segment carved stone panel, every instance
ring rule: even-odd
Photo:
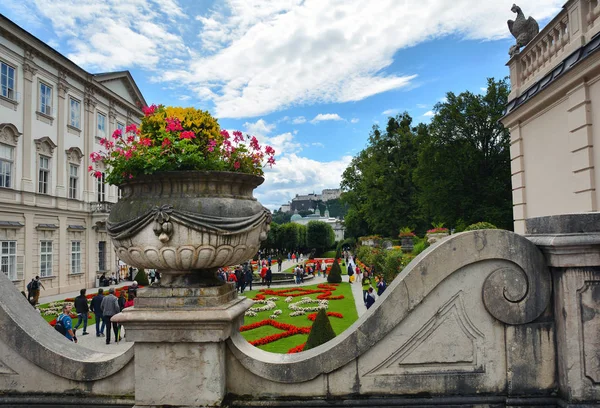
[[[13,146],[17,146],[18,142],[18,138],[21,134],[13,124],[8,123],[4,124],[0,124],[0,143],[7,144]]]
[[[581,316],[582,320],[583,344],[585,375],[596,384],[600,384],[600,281],[588,281],[580,293]]]
[[[71,147],[70,149],[66,150],[67,161],[71,163],[80,164],[81,164],[82,158],[83,158],[83,154],[79,148],[77,147]]]
[[[387,375],[437,373],[462,372],[460,373],[484,372],[483,355],[484,349],[483,345],[484,335],[473,325],[466,312],[462,298],[463,293],[459,292],[439,309],[437,313],[418,330],[412,337],[387,359],[368,373],[367,375]]]
[[[0,376],[3,375],[13,375],[18,374],[0,360]]]
[[[48,156],[52,156],[54,150],[57,146],[52,140],[52,139],[46,136],[38,139],[35,139],[34,141],[36,145],[36,149],[39,154],[47,155]]]

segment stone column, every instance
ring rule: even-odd
[[[569,404],[592,403],[600,400],[600,219],[600,213],[583,213],[532,218],[526,221],[527,237],[539,247],[544,253],[553,275],[554,319],[555,319],[559,390],[562,398]]]
[[[523,137],[522,139],[520,124],[510,129],[510,138],[511,171],[513,206],[514,229],[516,233],[523,234],[525,231],[526,207],[526,196],[524,164],[524,156]]]
[[[238,330],[242,322],[244,312],[253,304],[249,299],[238,298],[232,283],[219,286],[182,288],[178,287],[152,287],[141,290],[133,308],[128,308],[112,319],[125,325],[127,341],[135,341],[135,408],[146,408],[162,406],[181,408],[220,406],[226,392],[225,386],[226,382],[225,342],[234,330]]]
[[[83,174],[83,182],[84,202],[89,203],[94,201],[94,179],[86,172],[91,163],[90,155],[93,151],[96,134],[95,127],[95,117],[94,117],[97,101],[94,96],[93,89],[86,87],[84,100],[85,106],[86,120],[85,118],[86,128],[84,131]]]
[[[32,168],[35,168],[35,155],[33,155],[33,138],[32,133],[33,107],[36,102],[33,98],[33,79],[37,72],[33,59],[33,55],[30,51],[26,51],[24,62],[22,66],[23,70],[24,83],[23,90],[23,143],[22,184],[21,189],[26,192],[35,192],[34,185],[34,179],[32,175]]]
[[[67,196],[66,193],[65,182],[66,178],[65,173],[66,160],[62,152],[65,151],[65,146],[64,135],[66,128],[66,121],[67,113],[65,112],[66,104],[65,99],[69,88],[66,79],[66,75],[63,71],[59,72],[58,89],[58,109],[57,114],[58,118],[58,129],[57,146],[59,154],[57,156],[57,179],[56,196],[63,198]]]

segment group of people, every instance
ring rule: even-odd
[[[369,309],[375,302],[375,294],[373,284],[374,283],[377,289],[377,296],[381,296],[387,288],[387,284],[382,274],[376,275],[374,266],[366,267],[364,271],[361,271],[360,267],[354,263],[356,258],[346,258],[346,260],[348,267],[349,280],[351,284],[356,281],[357,283],[362,285],[363,299],[365,306]]]
[[[80,295],[74,299],[75,312],[77,315],[77,323],[73,326],[71,315],[73,306],[70,302],[63,305],[62,312],[56,319],[58,329],[68,340],[78,343],[76,332],[83,323],[83,330],[82,335],[88,335],[88,312],[94,313],[95,319],[97,337],[106,337],[106,345],[110,344],[111,340],[111,327],[114,334],[115,344],[121,340],[121,325],[112,321],[113,316],[119,313],[125,309],[134,305],[134,300],[137,295],[138,284],[135,280],[127,290],[121,290],[118,299],[115,295],[115,288],[108,288],[108,295],[105,296],[102,288],[98,289],[97,295],[92,298],[89,304],[86,294],[86,289],[80,289]],[[106,334],[104,329],[108,327]]]

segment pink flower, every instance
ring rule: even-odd
[[[275,158],[272,156],[268,158],[267,163],[271,168],[275,163]]]
[[[117,129],[113,132],[112,137],[115,139],[117,139],[121,137],[122,135],[122,131],[121,129]]]
[[[190,131],[182,131],[180,135],[180,139],[193,139],[196,137],[194,132]]]
[[[128,161],[132,156],[132,150],[128,150],[124,152],[124,156]]]
[[[250,144],[250,147],[254,150],[260,150],[259,142],[255,136],[252,136]]]
[[[215,140],[214,139],[210,139],[208,143],[207,149],[209,152],[213,152],[216,145],[217,144]]]
[[[129,174],[129,179],[132,179],[133,177],[133,175],[131,174]]]
[[[141,138],[140,140],[140,144],[142,144],[144,146],[152,146],[152,142],[151,139],[147,138]]]
[[[100,171],[96,171],[94,174],[94,177],[98,179],[101,179],[102,177],[102,173]]]
[[[102,160],[102,156],[97,152],[93,152],[90,154],[90,158],[94,163]]]
[[[102,138],[100,140],[100,145],[106,145],[104,144],[108,141],[106,140],[108,139]]]
[[[94,167],[91,165],[89,166],[88,167],[88,172],[89,172],[93,171]]]
[[[147,107],[143,107],[142,110],[144,114],[146,117],[149,116],[153,115],[157,108],[158,107],[154,104],[150,105],[152,106]]]
[[[135,140],[135,136],[131,135],[127,137],[127,143],[131,143]]]
[[[235,161],[237,162],[234,162],[234,169],[236,169],[236,170],[240,168],[240,164],[241,165],[239,161]]]
[[[125,130],[127,134],[128,133],[137,133],[137,125],[135,124],[131,124],[127,125]]]
[[[174,132],[183,130],[183,128],[178,118],[166,118],[165,120],[167,124],[166,123],[165,130],[168,132]]]
[[[164,148],[165,148],[170,145],[171,145],[171,142],[169,138],[165,138],[163,141],[161,146]]]
[[[229,132],[228,134],[227,130],[223,129],[223,131],[222,129],[220,133],[226,141],[227,140],[230,138]]]
[[[234,138],[234,142],[239,143],[237,142],[242,142],[244,139],[242,132],[238,130],[237,130],[233,132]]]
[[[267,145],[265,148],[265,153],[268,155],[275,155],[275,151],[272,147]]]

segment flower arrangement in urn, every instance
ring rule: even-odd
[[[98,168],[100,163],[105,166],[104,176],[107,183],[117,185],[141,175],[146,175],[168,171],[193,171],[191,170],[236,172],[263,176],[263,166],[275,164],[275,150],[269,146],[261,147],[256,137],[248,135],[244,136],[241,131],[234,131],[231,136],[227,130],[220,130],[218,122],[207,112],[193,108],[169,107],[153,105],[143,108],[144,114],[140,127],[133,124],[126,126],[124,134],[119,128],[112,133],[112,140],[105,138],[99,139],[104,151],[92,153],[90,157],[94,164],[87,168],[97,178],[103,177],[103,172]]]
[[[433,229],[428,230],[426,235],[428,239],[429,244],[432,244],[440,240],[449,235],[449,230],[443,226],[445,224],[441,223],[432,223]]]
[[[268,234],[272,214],[253,197],[253,190],[263,182],[263,167],[275,164],[275,150],[269,146],[261,147],[256,137],[220,129],[218,122],[207,112],[191,108],[166,107],[153,105],[143,109],[144,113],[140,126],[128,125],[124,133],[117,129],[110,139],[100,139],[104,150],[90,154],[93,165],[88,168],[96,178],[104,177],[107,183],[118,185],[122,190],[122,198],[112,208],[106,226],[120,259],[135,267],[158,269],[161,273],[161,286],[180,287],[221,285],[215,275],[216,268],[242,262],[252,257]]]

